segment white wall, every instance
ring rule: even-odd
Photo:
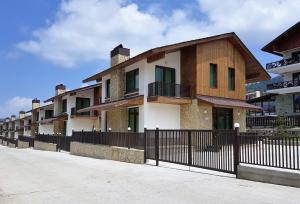
[[[63,97],[63,99],[67,99],[67,112],[69,116],[68,115],[67,128],[67,135],[70,136],[72,135],[72,129],[75,131],[81,131],[82,129],[88,131],[92,131],[94,127],[98,127],[99,125],[97,124],[95,124],[99,122],[99,120],[90,119],[86,118],[74,117],[76,118],[71,118],[71,110],[72,108],[76,108],[76,97],[83,98],[90,98],[90,105],[93,106],[94,104],[94,89],[90,89],[85,91],[79,92],[77,92],[76,95],[71,96],[69,95]]]
[[[45,124],[41,125],[40,123],[39,128],[39,134],[50,134],[50,135],[54,134],[54,125],[52,124]]]
[[[180,129],[180,105],[161,104],[151,103],[147,103],[148,91],[148,84],[154,82],[155,82],[155,67],[156,65],[168,67],[175,69],[176,83],[179,84],[181,83],[180,59],[180,51],[176,52],[165,54],[165,58],[159,60],[151,63],[146,63],[144,75],[144,102],[145,100],[144,109],[144,125],[149,129],[154,129],[158,124],[159,128],[172,129]]]

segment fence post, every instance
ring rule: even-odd
[[[144,149],[144,163],[146,163],[146,134],[147,128],[144,128],[144,143],[143,141]]]
[[[239,157],[240,150],[239,146],[240,148],[239,135],[239,124],[237,123],[233,126],[235,126],[234,133],[234,149],[233,147],[234,151],[234,173],[237,174],[237,166],[238,168],[240,158]]]
[[[155,131],[155,154],[156,166],[160,165],[159,164],[159,128],[157,127]]]
[[[192,146],[191,148],[192,143],[191,132],[189,129],[188,134],[188,166],[191,166],[192,164]]]

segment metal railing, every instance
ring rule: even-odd
[[[98,144],[106,145],[110,146],[114,146],[130,148],[139,149],[144,149],[143,141],[144,135],[143,133],[127,132],[95,132],[97,131],[85,132],[81,131],[77,132],[74,131],[72,135],[72,141],[83,143]]]
[[[300,80],[292,80],[290,81],[285,81],[276,83],[268,84],[267,85],[267,89],[270,90],[285,88],[296,87],[300,86]]]
[[[274,127],[280,124],[277,123],[281,122],[283,126],[284,125],[288,127],[300,127],[300,115],[292,115],[290,116],[259,116],[255,117],[247,116],[246,119],[246,126],[250,128],[255,127]]]
[[[185,98],[189,98],[191,97],[190,88],[189,86],[185,86],[180,84],[175,84],[160,82],[154,82],[149,84],[148,85],[148,97],[155,96],[165,96],[170,97]]]
[[[74,107],[72,108],[71,109],[71,116],[92,116],[90,117],[94,116],[97,116],[96,111],[90,111],[78,113],[76,108]]]
[[[266,69],[268,70],[281,67],[284,66],[290,65],[293,64],[300,63],[300,58],[287,58],[289,59],[284,59],[277,61],[269,63],[266,64]]]

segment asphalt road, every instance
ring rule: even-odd
[[[202,203],[206,204],[219,203],[237,204],[270,203],[274,204],[279,203],[300,204],[300,190],[296,188],[267,184],[236,179],[225,175],[220,176],[212,172],[193,172],[164,167],[157,167],[149,165],[137,165],[105,160],[100,160],[70,155],[68,153],[48,152],[29,149],[14,149],[6,147],[0,145],[0,204],[13,203],[23,204],[28,203],[32,204],[39,203],[73,203],[163,203]]]

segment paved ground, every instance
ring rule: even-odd
[[[0,145],[0,204],[13,203],[52,203],[138,203],[203,203],[207,204],[214,203],[228,203],[232,204],[237,203],[249,204],[258,203],[280,203],[299,204],[300,198],[300,190],[296,188],[267,184],[236,179],[226,175],[219,175],[215,172],[209,171],[197,172],[193,172],[165,167],[157,167],[149,165],[137,165],[105,160],[100,160],[69,155],[68,153],[46,152],[28,149],[24,150],[8,148]]]

